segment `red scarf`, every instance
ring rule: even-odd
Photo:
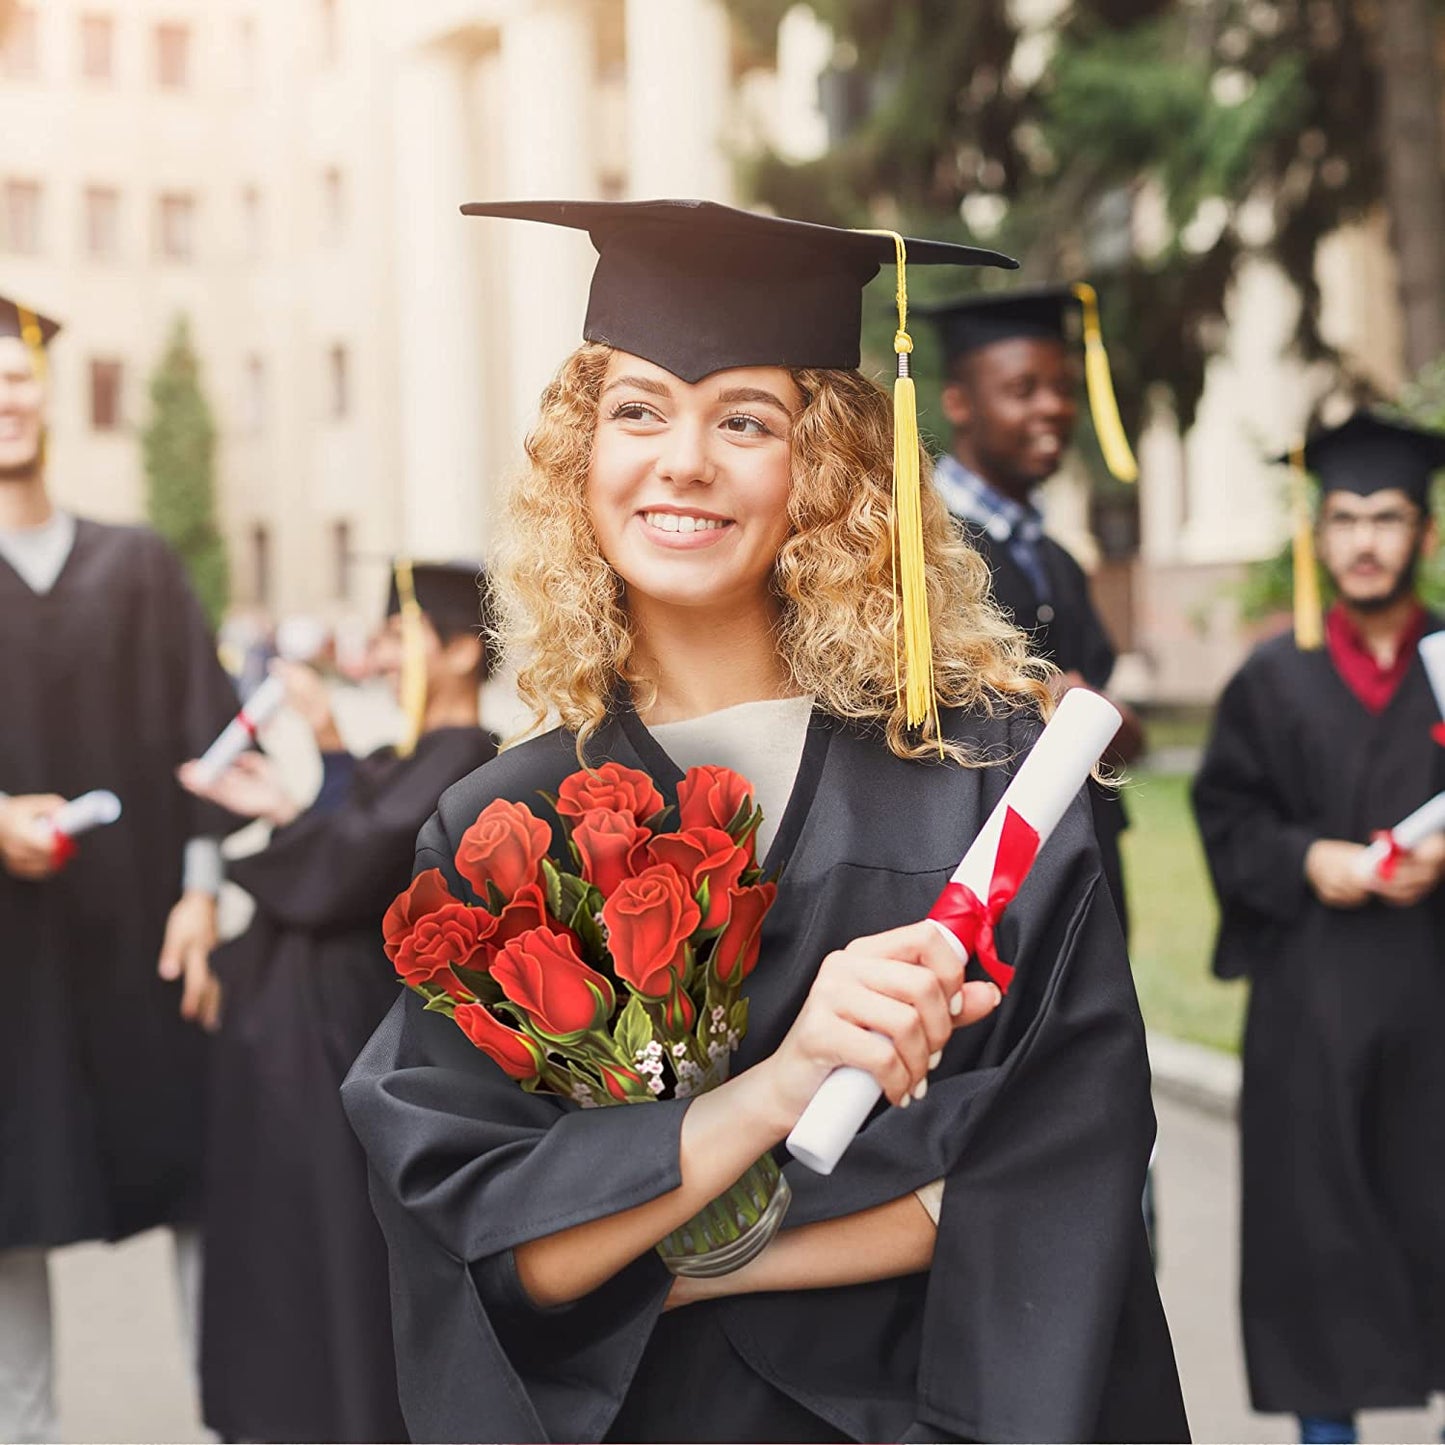
[[[1429,618],[1423,607],[1417,607],[1401,634],[1393,662],[1388,666],[1382,665],[1360,636],[1340,604],[1336,602],[1326,614],[1325,625],[1327,646],[1336,670],[1351,692],[1370,713],[1378,715],[1388,706],[1416,657],[1419,642]]]

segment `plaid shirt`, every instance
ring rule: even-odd
[[[950,454],[943,454],[934,464],[934,482],[951,514],[1005,547],[1025,574],[1041,602],[1048,601],[1051,592],[1039,545],[1044,533],[1042,516],[1035,507],[1006,497]]]

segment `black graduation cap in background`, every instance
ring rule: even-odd
[[[1364,409],[1358,410],[1339,425],[1317,431],[1306,442],[1300,454],[1289,453],[1277,460],[1295,462],[1316,475],[1322,492],[1345,491],[1366,496],[1385,489],[1401,489],[1420,507],[1428,508],[1430,480],[1435,472],[1445,468],[1445,434]]]
[[[691,384],[719,370],[754,365],[847,369],[859,366],[863,287],[897,256],[892,235],[843,229],[752,213],[705,200],[655,200],[622,202],[530,201],[467,204],[463,214],[529,220],[588,232],[598,253],[582,336],[649,360]],[[998,252],[958,244],[903,238],[908,264],[1017,266]]]
[[[1277,463],[1294,467],[1293,516],[1294,631],[1297,645],[1309,651],[1323,646],[1322,600],[1316,563],[1307,473],[1315,473],[1322,493],[1341,490],[1364,496],[1386,489],[1400,489],[1424,510],[1429,511],[1429,487],[1433,473],[1445,467],[1445,434],[1361,408],[1339,425],[1318,430],[1301,445],[1272,459]]]
[[[36,372],[43,377],[47,369],[45,349],[61,328],[61,323],[28,308],[24,304],[0,295],[0,337],[19,337],[31,352]]]
[[[475,561],[426,562],[411,561],[410,566],[413,592],[419,609],[443,638],[462,633],[475,635],[490,623],[489,587],[482,565]],[[402,588],[395,563],[391,575],[386,611],[388,617],[402,612]]]
[[[1057,340],[1067,345],[1080,336],[1084,346],[1086,387],[1096,436],[1109,471],[1120,481],[1135,482],[1139,472],[1120,419],[1100,323],[1096,291],[1086,282],[967,297],[917,306],[916,311],[935,325],[949,363],[984,347],[1018,337]]]

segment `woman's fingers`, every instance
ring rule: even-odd
[[[954,1011],[960,1006],[956,1001],[963,984],[966,959],[961,946],[938,925],[926,919],[909,925],[853,940],[843,952],[893,959],[926,968],[936,977]]]

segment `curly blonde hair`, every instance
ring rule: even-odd
[[[804,400],[792,426],[791,530],[776,559],[773,583],[782,608],[777,644],[795,687],[837,717],[880,727],[892,752],[906,758],[938,758],[940,745],[931,728],[910,729],[896,685],[895,618],[891,526],[892,400],[875,384],[853,370],[797,369],[790,373]],[[599,400],[612,349],[588,342],[568,357],[542,395],[538,422],[525,442],[529,466],[511,488],[493,577],[498,582],[499,636],[506,654],[519,660],[516,687],[539,728],[554,711],[578,739],[578,754],[603,719],[619,676],[646,708],[652,683],[634,665],[635,642],[621,579],[601,553],[585,499]],[[1029,655],[1024,638],[990,600],[988,564],[959,535],[932,485],[925,454],[922,511],[937,698],[942,707],[1050,710],[1049,665]],[[944,752],[966,765],[981,761],[945,739]]]

